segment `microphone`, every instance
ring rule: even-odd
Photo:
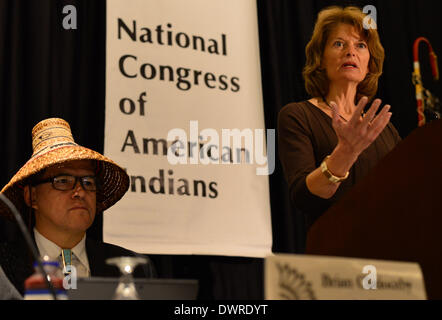
[[[44,269],[41,258],[35,245],[24,223],[20,214],[15,206],[4,194],[0,193],[0,199],[6,204],[13,214],[22,233],[24,237],[28,247],[30,249],[33,256],[37,264],[39,270],[43,276],[46,284],[54,300],[57,300],[56,294],[53,286],[50,277]]]
[[[20,300],[23,298],[22,297],[11,282],[10,282],[8,278],[5,274],[1,266],[0,267],[0,300],[7,300],[5,299],[12,300]]]

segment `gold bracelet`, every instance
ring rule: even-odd
[[[328,180],[334,183],[338,183],[348,178],[349,172],[348,170],[345,175],[342,177],[338,177],[332,174],[328,168],[326,162],[326,161],[330,156],[329,154],[323,161],[320,166],[321,168],[322,173],[328,178]]]

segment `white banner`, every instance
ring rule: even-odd
[[[272,243],[268,178],[274,167],[274,130],[265,132],[261,86],[256,0],[187,0],[107,0],[106,106],[104,154],[125,168],[131,179],[131,186],[125,197],[104,214],[104,241],[120,245],[141,253],[230,255],[262,257],[271,252]],[[270,157],[266,157],[266,138]]]

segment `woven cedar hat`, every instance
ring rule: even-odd
[[[97,176],[100,183],[100,187],[97,191],[97,212],[102,211],[110,207],[123,197],[129,186],[129,178],[126,172],[119,166],[108,158],[94,151],[76,144],[73,138],[69,124],[65,120],[57,118],[50,118],[40,122],[32,129],[32,138],[33,154],[29,161],[17,172],[6,186],[0,191],[12,201],[21,213],[26,207],[23,195],[23,188],[30,177],[44,169],[54,165],[76,160],[95,160],[97,164]],[[12,219],[12,215],[7,207],[0,201],[0,214]]]

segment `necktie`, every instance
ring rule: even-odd
[[[63,272],[65,276],[70,274],[71,273],[72,257],[72,253],[71,249],[62,249],[62,254],[61,252],[63,267]]]

